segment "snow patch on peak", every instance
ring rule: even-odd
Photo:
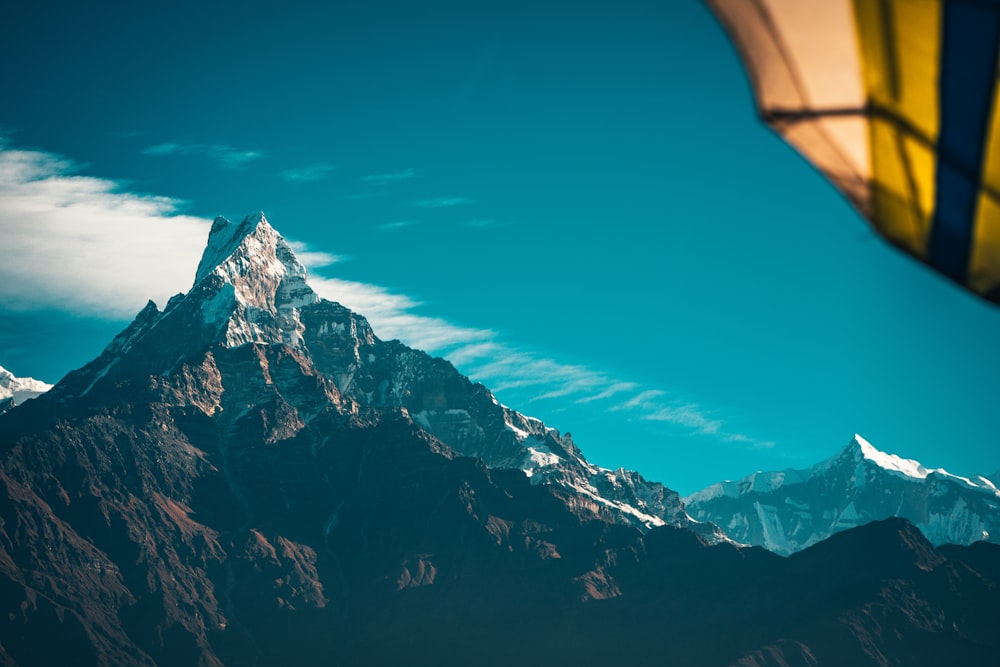
[[[975,479],[980,484],[976,484],[981,488],[984,488],[993,492],[996,496],[1000,497],[1000,490],[988,477],[981,475],[975,477]]]
[[[527,446],[525,457],[522,464],[521,469],[528,477],[532,477],[537,470],[544,467],[557,465],[563,460],[558,455],[552,452],[550,448],[543,443],[533,439],[532,444]]]
[[[523,441],[531,437],[531,434],[527,431],[513,424],[509,418],[505,416],[504,424],[506,429],[514,433],[517,440],[519,441]]]
[[[513,433],[518,442],[523,442],[530,438],[535,438],[542,441],[547,433],[557,431],[547,428],[539,419],[524,415],[500,403],[493,397],[494,403],[500,406],[503,413],[504,423],[505,429]]]

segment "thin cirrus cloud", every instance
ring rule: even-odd
[[[447,197],[440,197],[423,199],[412,202],[413,207],[429,209],[445,208],[466,205],[476,203],[476,199],[458,196],[451,196]]]
[[[291,183],[312,183],[321,181],[327,179],[336,169],[335,165],[324,163],[320,163],[300,168],[290,169],[280,172],[279,176],[284,180]]]
[[[0,264],[0,309],[26,311],[50,308],[109,319],[130,319],[150,298],[162,306],[170,296],[189,289],[206,240],[211,221],[181,214],[178,200],[123,191],[115,181],[79,175],[74,164],[45,152],[9,148],[0,140],[0,219],[4,220],[5,258]],[[565,363],[507,344],[492,330],[471,328],[419,313],[420,302],[379,286],[322,276],[315,270],[344,261],[344,257],[317,251],[305,244],[290,242],[300,260],[311,270],[310,283],[319,294],[364,314],[382,339],[397,338],[415,348],[446,356],[469,376],[500,392],[517,389],[531,401],[569,401],[632,413],[639,419],[672,424],[688,431],[756,448],[772,445],[732,431],[695,404],[670,402],[663,390],[647,389],[582,365]]]
[[[411,168],[395,172],[384,173],[368,175],[360,179],[363,183],[382,186],[394,184],[403,181],[410,180],[416,176],[416,170]]]
[[[377,226],[380,231],[393,231],[413,226],[419,224],[418,220],[407,219],[409,220],[403,220],[384,223]]]
[[[350,258],[344,255],[337,255],[325,252],[312,250],[304,243],[296,241],[292,241],[286,240],[300,262],[304,265],[313,268],[321,268],[346,261]]]
[[[723,420],[713,417],[701,407],[691,402],[670,400],[666,392],[655,389],[647,389],[638,392],[627,400],[612,407],[611,411],[628,411],[638,414],[641,419],[648,421],[666,423],[682,427],[703,435],[712,436],[725,442],[742,444],[754,449],[769,449],[775,446],[774,442],[751,437],[745,434],[731,431],[726,426]]]
[[[261,151],[237,149],[221,144],[182,143],[176,142],[169,142],[151,146],[141,151],[146,156],[168,156],[172,155],[193,156],[204,156],[223,168],[236,170],[245,168],[251,162],[264,156]]]

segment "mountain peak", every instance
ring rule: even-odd
[[[202,318],[208,323],[225,324],[226,345],[237,346],[249,342],[281,342],[297,345],[301,342],[302,325],[298,315],[299,308],[320,302],[320,297],[306,284],[306,271],[286,241],[268,222],[263,213],[256,213],[235,224],[222,217],[216,218],[212,225],[207,245],[196,274],[195,285],[189,296],[196,294],[201,301]]]
[[[1000,496],[997,485],[985,476],[966,478],[938,469],[928,469],[917,461],[880,451],[859,435],[832,457],[807,469],[757,473],[737,481],[714,484],[683,499],[692,518],[717,523],[736,541],[761,546],[784,555],[798,551],[843,530],[890,516],[904,517],[915,524],[933,544],[968,544],[981,540],[1000,541],[1000,517],[997,513],[997,500]]]
[[[259,234],[258,229],[265,234],[269,231],[277,234],[267,221],[263,211],[246,216],[240,224],[235,224],[224,217],[220,216],[215,219],[210,230],[208,242],[201,258],[196,274],[195,286],[236,252],[244,241],[251,235]]]
[[[907,459],[880,451],[860,435],[856,434],[845,450],[857,458],[858,456],[871,462],[885,470],[899,473],[905,476],[924,480],[931,471],[925,468],[922,464],[915,460]]]

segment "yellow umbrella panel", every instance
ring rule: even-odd
[[[762,118],[834,183],[885,238],[908,253],[989,300],[1000,303],[1000,106],[996,104],[998,53],[1000,49],[1000,2],[985,0],[705,0],[729,33],[743,58]]]

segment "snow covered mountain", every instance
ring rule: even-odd
[[[53,387],[49,384],[32,378],[18,378],[4,368],[0,366],[0,414],[29,399],[39,396]]]
[[[363,317],[314,294],[288,245],[260,215],[237,224],[216,220],[192,290],[159,308],[150,302],[93,362],[69,374],[48,392],[0,416],[0,665],[281,666],[366,665],[652,664],[778,666],[825,664],[988,664],[1000,651],[999,546],[990,544],[935,549],[911,523],[899,518],[853,529],[784,560],[762,549],[739,548],[688,517],[677,494],[632,472],[603,470],[587,463],[569,436],[499,404],[486,388],[463,377],[447,362],[375,336]]]
[[[760,546],[785,556],[825,539],[834,533],[888,517],[903,517],[915,524],[933,544],[969,544],[983,540],[1000,542],[1000,494],[996,482],[985,476],[966,478],[938,469],[927,469],[918,462],[879,451],[857,434],[845,449],[832,458],[807,469],[756,473],[742,479],[714,484],[683,499],[688,511],[699,520],[715,522],[735,541]]]
[[[717,527],[692,520],[675,492],[632,471],[604,469],[590,464],[567,434],[501,405],[485,387],[462,376],[449,362],[407,347],[398,341],[382,341],[375,335],[365,318],[336,303],[321,299],[306,282],[306,272],[290,247],[260,213],[236,223],[216,218],[190,293],[173,297],[161,313],[152,301],[96,361],[70,375],[58,386],[57,395],[83,397],[119,382],[119,371],[132,373],[137,363],[151,370],[167,365],[171,372],[181,365],[187,347],[218,342],[230,350],[248,344],[284,344],[301,352],[302,357],[329,386],[325,390],[332,405],[367,419],[391,410],[429,433],[459,455],[479,458],[490,468],[522,470],[534,484],[546,485],[581,516],[599,517],[643,528],[666,525],[691,528],[711,542],[728,540]],[[311,415],[298,415],[304,426]]]

